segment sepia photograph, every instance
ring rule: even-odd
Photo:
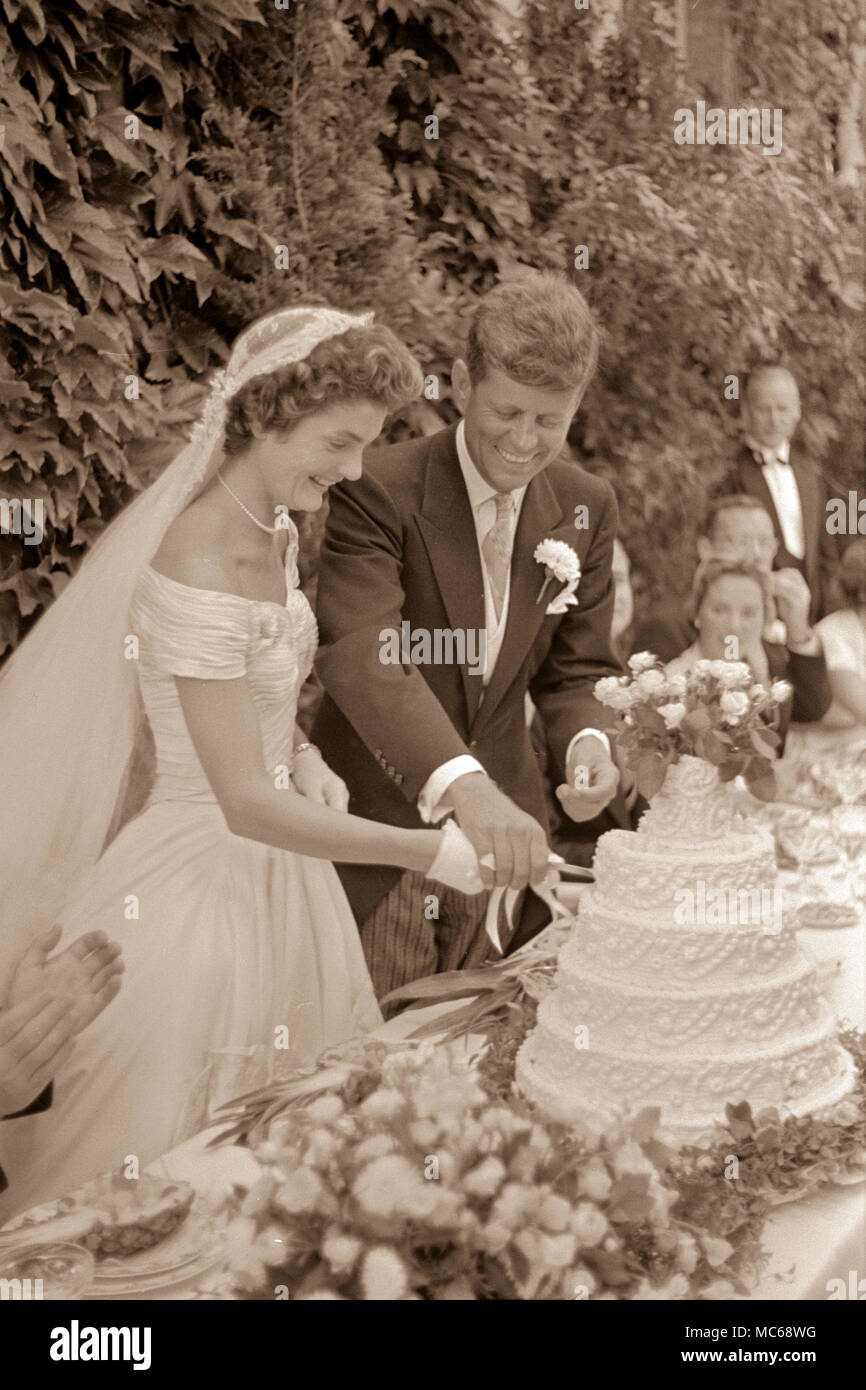
[[[661,1340],[656,1365],[799,1362],[827,1371],[847,1320],[816,1305],[866,1297],[866,6],[852,0],[0,0],[0,1114],[0,1297],[3,1334],[43,1365],[119,1361],[136,1370],[178,1370],[157,1330],[207,1326],[247,1340],[246,1314],[188,1305],[325,1301],[572,1302],[587,1348],[630,1331]],[[271,1314],[262,1350],[304,1330]],[[11,1309],[22,1302],[46,1304],[38,1333]],[[640,1371],[647,1347],[635,1341],[621,1365]]]

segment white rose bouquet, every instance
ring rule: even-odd
[[[751,670],[743,661],[701,660],[689,672],[668,676],[653,652],[640,652],[628,659],[629,675],[603,678],[594,685],[596,698],[617,712],[620,724],[613,732],[643,795],[650,798],[661,788],[668,766],[685,754],[700,757],[716,765],[722,782],[742,775],[752,794],[767,802],[775,797],[774,759],[780,738],[773,727],[780,705],[791,693],[787,682],[774,682],[770,690],[753,682]]]

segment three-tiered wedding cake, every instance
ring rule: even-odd
[[[516,1077],[523,1092],[556,1119],[599,1125],[647,1106],[661,1106],[661,1136],[678,1143],[698,1141],[725,1115],[725,1104],[748,1100],[755,1111],[771,1104],[798,1115],[831,1105],[849,1090],[854,1080],[853,1058],[837,1042],[835,1020],[816,987],[816,970],[796,945],[793,914],[783,912],[771,834],[736,814],[729,793],[710,764],[688,755],[669,768],[665,784],[635,833],[615,829],[599,838],[594,864],[595,883],[581,895],[579,916],[559,957],[556,987],[540,1003],[536,1026],[518,1053]]]

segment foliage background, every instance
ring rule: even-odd
[[[552,266],[572,273],[596,310],[606,334],[601,366],[571,433],[575,455],[615,484],[641,611],[690,582],[693,520],[736,445],[736,403],[723,398],[724,377],[781,354],[801,380],[804,437],[837,493],[862,486],[864,377],[862,120],[866,34],[858,0],[717,0],[729,62],[702,62],[689,6],[678,0],[596,0],[583,12],[567,0],[526,0],[512,18],[492,0],[248,0],[0,0],[7,26],[0,40],[0,493],[45,500],[46,536],[39,547],[0,535],[0,657],[11,649],[65,583],[99,530],[175,451],[196,408],[203,381],[243,324],[269,308],[306,299],[374,310],[408,341],[440,386],[440,399],[413,404],[394,432],[430,430],[454,417],[447,376],[476,296],[519,265]],[[673,112],[703,96],[719,103],[783,108],[783,153],[774,159],[751,147],[678,147],[673,140]],[[303,573],[312,585],[321,515],[306,522]],[[577,245],[588,248],[588,269],[573,268]],[[439,119],[438,139],[424,138],[429,116]],[[139,119],[138,139],[124,138],[130,115]],[[138,377],[139,397],[127,400],[129,375]],[[288,269],[277,269],[278,247],[288,248]]]

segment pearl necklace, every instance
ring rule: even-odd
[[[217,471],[216,476],[219,481],[237,504],[256,525],[263,531],[270,534],[275,534],[280,530],[286,529],[285,522],[281,525],[269,526],[259,520],[245,505],[225,481],[222,476],[220,471]]]

